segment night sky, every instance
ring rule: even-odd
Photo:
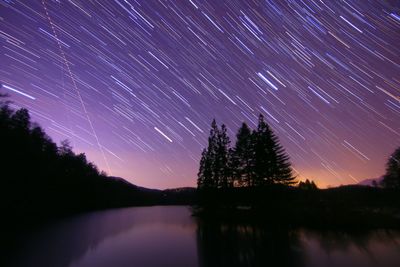
[[[0,92],[9,94],[15,108],[27,107],[34,118],[56,142],[69,138],[76,152],[85,152],[89,160],[111,175],[123,177],[135,184],[156,188],[194,186],[202,147],[206,146],[210,124],[213,118],[227,125],[232,139],[243,120],[254,128],[259,113],[263,114],[285,148],[300,179],[314,179],[320,187],[354,183],[362,179],[380,177],[384,172],[386,160],[400,143],[400,7],[399,1],[268,0],[264,1],[184,0],[180,1],[148,0],[42,0],[0,0]]]

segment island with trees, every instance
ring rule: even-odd
[[[197,180],[198,188],[198,204],[194,210],[194,214],[201,218],[229,220],[242,220],[291,226],[305,226],[331,228],[336,227],[400,227],[400,148],[395,151],[388,160],[386,173],[381,183],[372,187],[368,186],[350,185],[320,190],[314,182],[309,180],[299,181],[293,173],[289,157],[280,143],[277,136],[260,113],[257,128],[253,130],[244,122],[238,130],[236,136],[236,142],[232,146],[225,125],[218,126],[215,120],[212,121],[207,147],[202,151]]]

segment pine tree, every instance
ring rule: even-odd
[[[284,149],[280,144],[277,136],[271,131],[271,138],[273,142],[272,151],[273,151],[272,156],[272,168],[274,174],[273,178],[274,182],[286,185],[293,185],[297,183],[293,175],[289,158]]]
[[[217,163],[216,170],[217,183],[219,188],[226,188],[231,186],[231,173],[229,163],[230,159],[229,158],[229,148],[230,142],[229,137],[227,134],[227,127],[223,124],[220,131],[218,132],[218,136],[215,162]]]
[[[197,174],[197,187],[200,188],[204,188],[205,184],[205,165],[207,153],[207,150],[205,149],[203,149],[199,165],[199,170]]]
[[[243,123],[241,127],[240,127],[236,136],[236,142],[232,152],[232,175],[234,179],[237,186],[252,186],[253,153],[254,149],[253,148],[252,136],[250,128],[248,127],[246,123]]]
[[[271,132],[268,125],[264,121],[264,117],[260,113],[258,123],[257,130],[253,131],[252,136],[253,143],[254,149],[254,159],[253,157],[254,165],[253,169],[254,173],[254,177],[253,186],[262,186],[273,183],[272,160],[272,147]]]
[[[208,140],[207,157],[208,160],[210,164],[210,179],[207,185],[207,187],[216,188],[218,185],[219,175],[220,163],[218,160],[217,156],[218,140],[219,130],[216,122],[214,118],[211,124],[211,126],[210,135]]]
[[[389,188],[400,189],[400,148],[399,146],[393,153],[390,157],[387,163],[386,168],[386,173],[384,176],[382,183],[384,187]]]
[[[219,134],[219,130],[215,120],[215,118],[212,122],[210,132],[208,139],[208,144],[207,149],[203,150],[202,157],[200,162],[200,166],[198,174],[198,184],[199,188],[216,188],[218,185],[220,164],[217,158],[218,138]]]
[[[212,170],[211,172],[212,162],[210,161],[209,154],[207,150],[208,149],[203,149],[202,153],[202,157],[201,157],[197,183],[199,189],[209,188],[212,187]]]
[[[257,130],[253,131],[254,161],[254,184],[257,186],[263,186],[275,183],[278,183],[287,185],[291,185],[295,183],[290,164],[288,155],[286,154],[284,149],[280,144],[277,136],[273,132],[265,121],[263,115],[260,113]]]

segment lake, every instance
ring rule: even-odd
[[[320,266],[389,266],[400,267],[400,232],[385,230],[347,232],[343,231],[318,231],[303,229],[291,230],[244,224],[225,224],[214,222],[200,221],[191,216],[190,206],[155,206],[125,208],[87,213],[57,222],[29,235],[21,242],[19,251],[13,256],[10,266],[61,267],[107,267],[122,267],[133,266],[144,267],[171,266],[175,267],[208,266],[301,266],[309,267]]]

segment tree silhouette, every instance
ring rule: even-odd
[[[217,183],[219,188],[226,188],[232,185],[230,165],[230,152],[229,148],[230,142],[229,138],[227,134],[227,127],[223,124],[220,131],[219,130],[218,135],[216,157],[217,166],[216,173],[218,173],[217,178]]]
[[[229,138],[227,134],[227,129],[225,125],[222,125],[220,130],[214,118],[212,122],[207,148],[203,150],[199,168],[197,184],[199,188],[226,188],[232,185],[230,162],[230,150],[229,146],[230,142]]]
[[[204,149],[202,153],[202,157],[200,162],[200,166],[198,174],[198,184],[199,188],[216,188],[218,184],[220,165],[220,163],[217,157],[218,143],[219,130],[216,122],[214,118],[211,125],[210,133],[208,139],[208,144],[207,149]]]
[[[34,218],[47,218],[59,215],[93,209],[124,206],[146,201],[147,195],[132,185],[123,180],[119,180],[105,176],[105,173],[100,173],[96,166],[87,160],[85,154],[75,154],[68,141],[63,141],[59,147],[46,134],[39,125],[32,123],[27,109],[14,110],[9,107],[9,103],[2,94],[0,100],[0,167],[2,182],[0,189],[0,208],[8,219],[19,222],[35,220]]]
[[[202,157],[201,157],[199,170],[198,174],[198,178],[197,182],[198,188],[208,188],[212,187],[212,163],[210,159],[209,154],[207,149],[203,149],[202,153]]]
[[[58,154],[61,156],[71,156],[73,155],[72,146],[71,146],[69,141],[67,140],[63,140],[62,142],[61,140],[60,147],[58,149]]]
[[[261,186],[270,185],[276,183],[288,185],[295,184],[295,177],[293,177],[288,155],[286,154],[284,149],[280,144],[277,136],[273,132],[267,123],[265,122],[262,114],[260,113],[257,130],[253,131],[254,161],[254,184],[257,186]]]
[[[253,170],[253,166],[254,146],[253,146],[251,130],[245,122],[239,129],[236,136],[236,141],[235,146],[232,151],[232,174],[237,186],[252,186]]]
[[[385,174],[383,179],[382,184],[384,187],[389,188],[400,189],[400,147],[393,152],[393,153],[388,160],[386,167],[386,174]]]
[[[254,186],[262,186],[273,183],[272,156],[272,144],[271,132],[268,125],[264,122],[264,117],[260,114],[258,122],[257,130],[254,130],[252,134],[253,138],[254,154]]]
[[[22,109],[17,110],[12,116],[11,119],[13,123],[13,126],[20,131],[28,132],[30,127],[30,117],[29,113],[27,109],[22,108]]]
[[[212,188],[216,188],[218,185],[220,163],[217,157],[218,144],[218,140],[219,130],[216,122],[215,119],[212,121],[210,133],[208,140],[207,157],[207,159],[210,164],[210,180],[208,180],[206,184],[207,184],[206,187]]]
[[[234,186],[238,186],[259,187],[278,183],[286,185],[292,185],[295,183],[290,164],[289,158],[280,144],[278,139],[264,120],[264,117],[260,114],[257,130],[251,132],[250,128],[244,123],[242,125],[237,134],[237,140],[233,149],[230,148],[230,142],[226,126],[222,125],[220,130],[218,127],[215,120],[212,121],[207,149],[203,150],[198,175],[198,188],[226,188]]]
[[[300,181],[298,185],[298,188],[304,190],[314,190],[318,189],[318,188],[314,182],[315,181],[311,181],[307,179],[305,180],[307,181]]]

